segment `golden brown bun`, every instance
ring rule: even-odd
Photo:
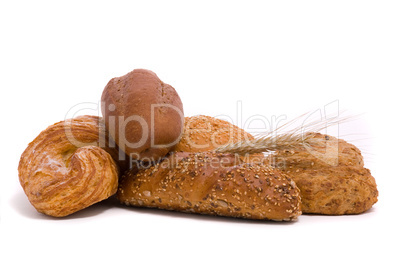
[[[127,205],[151,207],[163,209],[204,214],[254,219],[289,220],[296,219],[301,213],[301,205],[299,191],[294,182],[279,171],[263,164],[248,164],[236,160],[233,154],[217,154],[209,152],[197,153],[177,152],[172,154],[163,161],[147,169],[141,170],[137,173],[127,172],[122,178],[117,195],[119,200]]]
[[[182,136],[179,142],[173,150],[173,151],[200,152],[209,151],[229,143],[233,143],[245,140],[254,140],[253,136],[242,129],[224,120],[223,120],[208,116],[201,115],[199,116],[185,117],[185,122]]]
[[[314,138],[327,146],[320,148],[316,147],[299,151],[292,152],[288,151],[279,151],[276,156],[277,160],[277,167],[281,169],[285,172],[295,181],[301,192],[302,200],[302,209],[303,213],[325,214],[331,215],[354,214],[362,213],[372,207],[377,201],[378,192],[375,180],[371,175],[369,170],[364,167],[363,158],[359,149],[353,145],[334,137],[317,133]]]
[[[121,149],[134,160],[155,161],[164,156],[175,146],[179,140],[182,131],[183,123],[183,107],[179,96],[173,87],[164,83],[158,78],[156,74],[148,70],[140,69],[136,69],[121,77],[111,79],[104,89],[102,96],[102,111],[108,131]]]
[[[112,154],[117,160],[118,156],[117,150],[104,146],[109,137],[103,135],[99,122],[99,118],[94,116],[82,116],[70,120],[62,121],[50,126],[39,134],[28,146],[21,157],[18,169],[20,183],[32,205],[40,212],[51,216],[60,217],[66,216],[107,198],[116,192],[118,184],[118,168],[110,154]]]

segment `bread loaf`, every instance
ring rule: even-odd
[[[185,117],[183,133],[179,142],[174,148],[173,151],[198,152],[202,152],[209,151],[226,144],[246,140],[251,140],[255,138],[252,135],[246,132],[242,129],[227,121],[213,117],[202,115],[197,116]]]
[[[129,171],[124,175],[119,185],[117,196],[119,200],[127,205],[156,208],[186,212],[253,219],[288,220],[296,219],[301,213],[300,193],[294,182],[278,170],[263,164],[250,164],[244,163],[230,154],[217,154],[209,152],[197,153],[177,152],[172,154],[163,161],[146,169],[142,169],[137,173]]]
[[[254,139],[253,135],[252,135],[235,125],[227,121],[210,116],[201,115],[197,116],[185,117],[183,133],[179,142],[174,148],[173,151],[193,152],[201,152],[212,151],[221,146],[242,141],[248,142]],[[261,162],[261,158],[265,156],[261,153],[255,154],[246,154],[237,156],[244,162],[248,163],[257,162]]]
[[[302,200],[302,209],[303,213],[325,214],[330,215],[355,214],[361,213],[371,208],[377,202],[378,192],[375,180],[368,169],[364,168],[363,158],[359,149],[355,146],[343,140],[327,135],[316,133],[310,139],[310,145],[324,145],[322,146],[305,147],[294,151],[284,150],[278,151],[274,157],[277,158],[276,167],[284,172],[295,181],[301,192]]]

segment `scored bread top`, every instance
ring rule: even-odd
[[[253,136],[230,122],[212,117],[203,115],[198,115],[200,116],[185,117],[184,127],[181,139],[172,151],[201,152],[212,150],[229,143],[233,143],[245,140],[254,140]]]

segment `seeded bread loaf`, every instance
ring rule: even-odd
[[[299,191],[295,184],[290,178],[283,174],[279,170],[263,164],[248,164],[236,159],[234,155],[228,154],[217,154],[209,152],[197,153],[177,152],[172,154],[167,158],[154,166],[141,170],[137,173],[129,171],[123,177],[119,185],[117,196],[122,203],[133,206],[149,207],[195,213],[252,219],[289,220],[296,219],[301,213],[301,200]]]

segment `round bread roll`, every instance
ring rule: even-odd
[[[110,134],[120,148],[128,155],[131,160],[150,161],[148,162],[156,161],[167,154],[179,141],[183,125],[183,106],[179,96],[173,87],[161,81],[156,74],[151,71],[142,69],[136,69],[123,76],[111,79],[104,89],[102,96],[102,113],[104,117],[106,126]]]
[[[254,139],[253,136],[237,126],[232,124],[227,121],[204,115],[198,115],[200,116],[185,117],[185,121],[183,133],[181,139],[174,149],[174,151],[197,152],[202,152],[209,151],[229,143],[234,143],[245,140],[249,141]]]

